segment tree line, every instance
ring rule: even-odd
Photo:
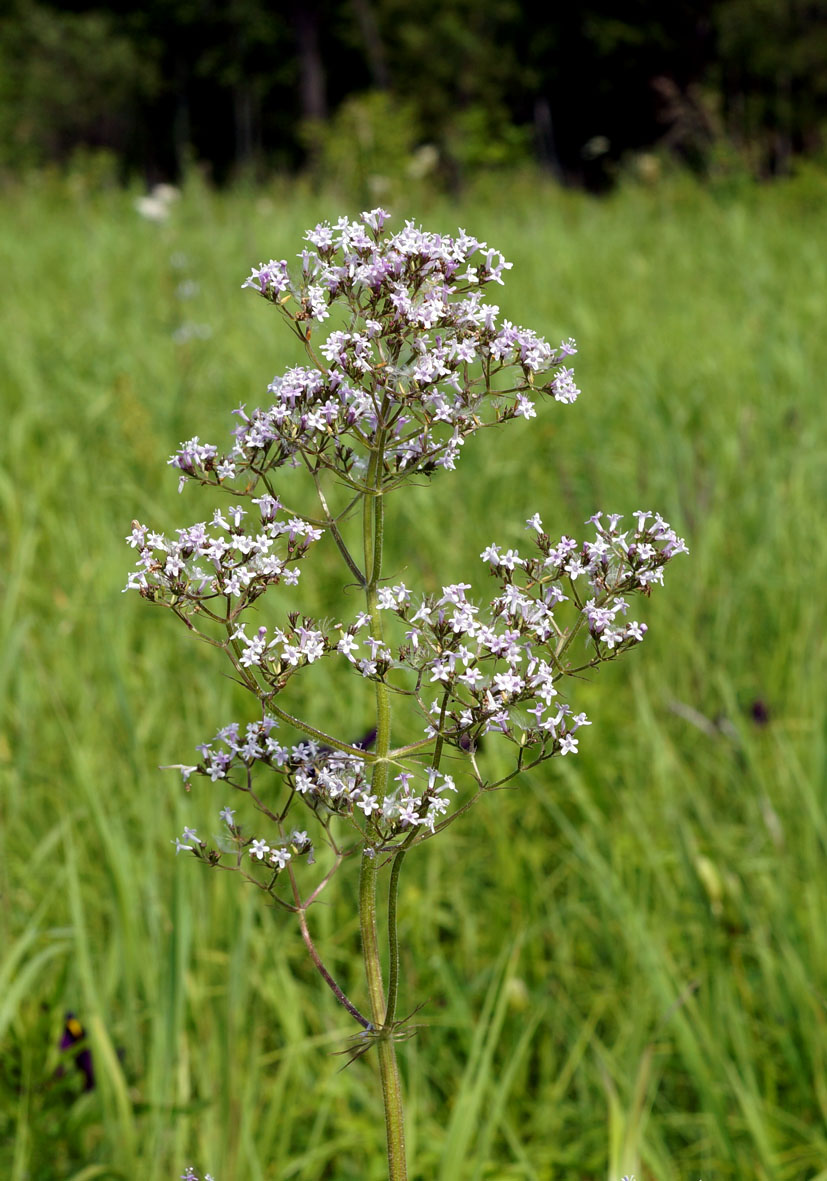
[[[786,172],[796,155],[820,153],[827,110],[827,0],[585,0],[578,5],[549,3],[544,11],[516,0],[335,0],[303,0],[295,4],[250,0],[123,0],[116,10],[79,1],[59,5],[13,0],[0,21],[0,167],[7,170],[69,160],[80,149],[107,149],[124,177],[141,173],[150,180],[176,180],[192,162],[204,163],[219,184],[237,175],[331,167],[358,157],[370,168],[429,170],[450,185],[477,171],[533,161],[565,181],[599,188],[610,181],[613,167],[629,152],[665,148],[702,173],[722,151],[734,152],[758,176]]]

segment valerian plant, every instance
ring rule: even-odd
[[[455,582],[427,595],[383,575],[387,500],[409,483],[454,469],[468,436],[519,417],[530,419],[547,399],[567,407],[579,396],[569,361],[576,350],[572,339],[553,348],[541,337],[504,319],[483,294],[512,267],[500,253],[461,230],[453,239],[424,231],[409,222],[396,234],[384,230],[388,214],[378,209],[308,231],[295,275],[284,260],[260,265],[243,284],[270,302],[305,348],[307,363],[272,379],[267,405],[249,412],[240,405],[229,451],[192,437],[170,458],[183,486],[193,481],[229,495],[229,506],[169,537],[135,521],[128,540],[139,556],[127,588],[172,611],[194,634],[224,652],[238,681],[258,703],[254,721],[228,723],[198,749],[198,762],[178,767],[186,784],[199,775],[223,786],[223,836],[210,844],[189,827],[174,844],[205,864],[235,871],[297,920],[309,954],[332,992],[359,1026],[352,1056],[376,1047],[380,1065],[391,1181],[406,1177],[402,1100],[395,1046],[412,1031],[398,1015],[397,891],[403,861],[414,849],[441,834],[479,799],[553,757],[574,754],[588,718],[565,700],[565,684],[641,643],[647,627],[629,616],[629,599],[661,582],[666,564],[687,547],[659,514],[641,510],[625,527],[617,514],[594,513],[588,540],[550,536],[538,512],[528,517],[529,544],[521,551],[491,542],[480,553],[494,593],[485,597],[468,582]],[[359,1008],[327,970],[311,935],[307,916],[341,866],[355,856],[360,864],[359,913],[368,1005]],[[292,682],[319,661],[342,661],[355,679],[373,683],[372,731],[359,743],[312,724],[289,709]],[[326,531],[339,551],[346,581],[364,596],[358,612],[331,621],[287,611],[276,627],[261,622],[260,600],[281,585],[296,586],[311,549]],[[480,765],[480,742],[490,734],[514,749],[510,771],[490,780]],[[421,737],[398,747],[393,743],[393,710],[418,713]],[[383,980],[377,910],[379,876],[387,877],[387,983]],[[290,482],[303,468],[319,507],[311,514],[290,503]],[[283,740],[284,727],[303,736],[300,741]]]

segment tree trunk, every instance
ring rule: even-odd
[[[371,0],[351,0],[361,35],[367,62],[372,78],[373,83],[376,88],[384,90],[389,88],[390,81],[384,44],[379,29]]]
[[[300,0],[293,11],[298,53],[301,118],[306,121],[316,121],[325,120],[327,113],[325,79],[324,67],[319,44],[319,14],[317,5],[307,0]]]

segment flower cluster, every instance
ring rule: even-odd
[[[207,611],[223,621],[237,618],[241,608],[254,601],[272,584],[296,585],[300,573],[295,564],[305,556],[311,543],[322,535],[322,531],[299,518],[279,519],[282,507],[276,498],[266,495],[254,499],[258,509],[252,529],[245,528],[246,509],[234,503],[226,512],[216,510],[209,526],[202,522],[176,532],[178,537],[171,539],[135,521],[126,541],[140,553],[137,568],[130,574],[125,590],[136,589],[145,598],[189,612]],[[224,614],[215,614],[220,608],[206,606],[213,600],[226,601]]]
[[[565,677],[583,673],[642,641],[647,625],[627,619],[628,595],[661,582],[665,564],[687,547],[661,516],[647,512],[635,513],[636,528],[620,531],[620,515],[612,515],[603,525],[601,512],[590,519],[596,530],[595,540],[580,544],[567,536],[552,544],[537,513],[526,524],[535,531],[536,555],[528,557],[492,544],[480,554],[499,583],[499,592],[484,609],[467,599],[470,583],[443,586],[441,595],[426,596],[414,611],[409,590],[403,583],[380,591],[379,607],[396,615],[408,626],[395,668],[405,665],[416,675],[416,698],[429,717],[429,733],[465,750],[474,749],[483,735],[495,730],[522,747],[542,744],[541,758],[577,751],[576,729],[589,722],[584,713],[573,715],[571,707],[559,699],[559,682]],[[573,640],[582,631],[589,647],[585,654],[573,650]]]
[[[271,405],[248,413],[243,405],[234,412],[241,418],[230,453],[220,456],[216,447],[190,440],[169,461],[186,477],[229,487],[234,478],[244,476],[244,488],[281,465],[301,458],[311,469],[330,468],[359,489],[369,456],[381,444],[384,484],[394,486],[404,474],[454,468],[465,439],[484,425],[536,414],[534,399],[541,392],[565,405],[579,396],[572,370],[563,363],[577,350],[571,339],[554,349],[533,331],[499,319],[499,307],[484,300],[483,288],[499,283],[511,265],[496,251],[462,231],[454,238],[421,231],[410,222],[397,234],[382,233],[387,213],[375,209],[356,220],[320,225],[306,235],[310,246],[301,252],[301,276],[293,280],[285,260],[273,260],[255,269],[244,283],[280,308],[306,346],[313,365],[295,367],[270,382]],[[338,305],[348,309],[349,327],[333,329],[317,347],[310,342],[313,328],[327,320]]]
[[[235,722],[219,730],[212,742],[199,745],[200,763],[174,766],[186,784],[196,774],[252,796],[253,769],[265,767],[281,778],[283,790],[280,801],[271,786],[266,814],[277,814],[284,834],[272,847],[260,838],[245,837],[235,819],[235,810],[224,806],[220,814],[235,841],[224,852],[248,849],[250,858],[282,870],[295,855],[305,855],[310,866],[315,860],[313,844],[305,831],[293,830],[287,835],[284,823],[292,805],[303,804],[325,827],[333,814],[350,821],[371,848],[384,845],[417,825],[434,832],[437,820],[449,809],[446,794],[457,790],[452,776],[431,768],[400,769],[391,788],[381,800],[370,790],[370,755],[359,753],[374,740],[372,731],[354,748],[336,750],[309,739],[287,747],[273,736],[279,721],[267,714],[261,722],[248,724],[244,730]],[[192,828],[185,828],[181,837],[174,840],[176,852],[191,851],[215,862],[217,855],[206,853],[207,845]]]
[[[408,692],[424,716],[426,738],[470,755],[477,786],[485,787],[473,757],[484,735],[495,732],[531,754],[532,764],[578,752],[578,729],[591,723],[584,712],[576,713],[560,694],[561,681],[610,660],[643,640],[647,625],[628,618],[628,597],[662,582],[665,565],[687,547],[660,515],[642,511],[633,514],[635,525],[623,530],[620,515],[593,515],[594,538],[580,543],[566,536],[552,542],[537,512],[525,523],[535,536],[533,555],[491,544],[479,555],[499,585],[496,595],[483,607],[469,599],[470,583],[455,583],[414,603],[411,589],[401,583],[379,589],[377,609],[397,617],[405,634],[396,652],[369,633],[371,618],[362,612],[348,628],[335,624],[339,639],[316,626],[295,625],[290,633],[260,627],[252,639],[240,625],[232,635],[238,640],[237,662],[278,690],[286,665],[297,667],[326,655],[343,656],[356,674]],[[399,757],[392,785],[381,798],[371,791],[369,741],[336,749],[311,739],[288,746],[277,740],[278,719],[266,712],[261,722],[223,727],[212,742],[199,746],[200,763],[178,768],[186,781],[195,773],[250,794],[253,767],[265,767],[281,779],[284,796],[276,808],[282,836],[278,844],[243,836],[230,809],[221,811],[240,849],[278,873],[298,853],[314,864],[313,845],[302,830],[287,834],[284,825],[290,806],[300,801],[325,825],[332,814],[349,820],[369,848],[384,847],[417,826],[432,834],[450,816],[450,797],[457,789],[453,777],[415,759]],[[207,846],[187,829],[175,848],[203,852]]]
[[[554,348],[534,332],[509,322],[484,295],[512,267],[499,252],[461,230],[454,238],[426,232],[409,222],[396,234],[385,231],[386,213],[379,209],[309,230],[295,275],[284,259],[261,264],[243,284],[273,304],[305,347],[306,362],[272,379],[264,408],[237,407],[233,446],[224,454],[195,435],[168,460],[179,473],[179,490],[191,479],[230,493],[231,506],[169,538],[136,521],[126,541],[139,555],[126,587],[176,612],[192,631],[227,653],[237,682],[257,698],[260,721],[225,726],[199,749],[197,763],[178,767],[185,784],[199,775],[259,814],[255,826],[224,801],[221,833],[208,843],[190,826],[173,843],[199,860],[239,871],[287,908],[303,914],[347,855],[359,849],[369,857],[428,839],[465,811],[472,797],[506,784],[528,766],[575,753],[588,717],[567,702],[564,684],[641,643],[647,628],[630,613],[630,598],[662,583],[665,566],[687,546],[659,514],[640,510],[625,527],[619,515],[594,514],[590,540],[549,536],[538,512],[529,518],[531,553],[491,542],[480,555],[496,588],[486,597],[459,581],[424,596],[381,575],[386,495],[411,478],[454,467],[466,438],[481,428],[535,415],[541,397],[570,405],[579,394],[568,360],[577,351],[571,339]],[[323,660],[337,660],[370,689],[376,728],[358,742],[347,743],[281,707],[294,675]],[[325,531],[365,599],[353,619],[319,619],[293,611],[275,626],[257,602],[272,585],[298,583],[300,562]],[[316,488],[316,516],[286,508],[275,491],[281,468],[305,467],[298,489]],[[496,737],[516,747],[513,769],[493,782],[481,770],[480,745]],[[392,695],[409,707],[425,736],[394,748],[390,725]],[[317,885],[302,897],[297,867],[315,865],[317,848],[304,826],[322,831]],[[362,528],[351,528],[348,516],[360,507]]]

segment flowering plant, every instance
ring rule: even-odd
[[[194,481],[229,493],[231,506],[169,538],[135,521],[128,540],[139,556],[126,588],[170,609],[190,630],[225,653],[239,682],[258,702],[258,716],[245,726],[233,721],[200,747],[198,763],[178,766],[185,782],[198,775],[220,783],[258,811],[261,827],[252,829],[224,802],[225,835],[214,848],[188,827],[174,844],[206,864],[235,870],[297,919],[309,954],[333,993],[361,1027],[353,1057],[377,1046],[385,1107],[390,1178],[406,1176],[401,1094],[395,1044],[411,1032],[398,1016],[397,890],[402,861],[411,850],[442,832],[481,796],[549,758],[577,752],[580,729],[590,722],[560,694],[565,682],[641,643],[647,626],[628,617],[630,596],[661,582],[665,565],[687,547],[660,515],[639,511],[626,529],[618,516],[594,513],[591,539],[552,538],[536,511],[526,522],[531,538],[526,553],[489,543],[480,555],[495,588],[487,603],[464,581],[425,595],[383,577],[386,499],[409,481],[454,469],[466,439],[481,429],[535,416],[541,400],[570,405],[579,395],[568,359],[577,351],[571,339],[554,348],[532,331],[503,320],[483,293],[512,267],[501,254],[462,231],[451,239],[407,225],[395,235],[385,231],[386,213],[378,209],[309,230],[298,276],[275,259],[254,270],[244,284],[271,302],[305,347],[307,362],[272,380],[269,405],[251,412],[239,406],[233,444],[226,453],[193,437],[170,458],[183,486]],[[310,934],[307,915],[345,859],[360,855],[360,921],[369,1003],[364,1014],[327,971]],[[333,622],[290,612],[275,626],[250,623],[250,612],[273,587],[297,584],[310,549],[327,532],[364,597],[361,611]],[[286,708],[292,680],[312,664],[342,660],[354,677],[374,685],[374,726],[357,744],[313,725]],[[479,766],[479,742],[490,733],[514,747],[513,765],[506,775],[490,781]],[[303,468],[320,506],[312,516],[286,504],[280,468]],[[392,702],[420,715],[423,737],[397,748],[392,743]],[[383,983],[376,904],[379,876],[388,865],[388,983]],[[293,743],[280,738],[285,724],[303,736]],[[313,333],[338,313],[320,344]]]

